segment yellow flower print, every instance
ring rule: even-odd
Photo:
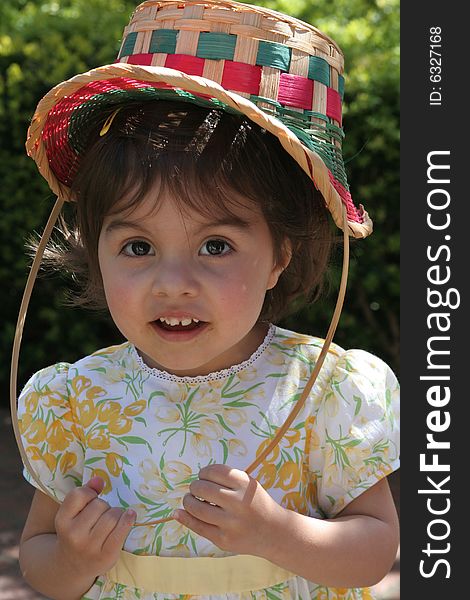
[[[128,433],[132,428],[132,420],[125,416],[121,414],[113,414],[109,422],[108,429],[111,434],[118,435],[122,435]]]
[[[146,459],[139,463],[139,472],[145,482],[139,485],[139,490],[141,494],[150,499],[154,500],[158,499],[159,501],[167,492],[167,486],[161,476],[160,471],[155,463],[152,459]]]
[[[121,474],[122,469],[123,465],[123,460],[121,456],[114,452],[110,452],[106,454],[105,464],[108,470],[112,476],[117,477]]]
[[[79,421],[84,428],[88,427],[95,421],[97,412],[96,407],[92,399],[86,399],[82,401],[77,401],[77,409]]]
[[[114,401],[107,400],[99,405],[98,410],[98,418],[100,422],[107,422],[116,414],[120,413],[121,406],[118,402]]]
[[[93,429],[86,437],[86,442],[87,446],[91,449],[98,450],[102,450],[110,448],[110,441],[109,434],[106,430],[100,429]]]
[[[339,408],[339,400],[336,394],[330,392],[326,394],[324,403],[325,407],[325,411],[327,416],[333,418],[338,414]]]
[[[103,469],[95,468],[92,472],[90,479],[93,477],[97,476],[103,479],[104,483],[105,483],[104,488],[102,492],[104,495],[108,493],[112,490],[109,474],[105,471]]]
[[[263,459],[267,462],[271,462],[275,463],[278,458],[280,453],[279,445],[278,445],[274,447],[274,449]],[[257,450],[256,451],[256,457],[257,457],[264,451],[266,447],[271,441],[271,439],[265,439],[259,446]]]
[[[190,407],[196,412],[201,413],[221,413],[223,408],[220,396],[215,390],[207,387],[200,389],[193,399]]]
[[[223,414],[223,416],[226,423],[234,427],[239,427],[247,421],[247,417],[246,413],[243,409],[237,408],[225,408]]]
[[[36,461],[37,460],[42,460],[42,455],[38,448],[35,446],[30,446],[26,448],[26,451],[30,460]]]
[[[292,347],[300,344],[304,344],[311,345],[312,343],[312,339],[309,335],[297,334],[291,337],[287,337],[280,340],[281,344],[286,346],[290,346]],[[321,342],[324,340],[318,340]]]
[[[256,368],[251,366],[244,369],[238,373],[238,378],[242,381],[252,381],[256,378],[257,374],[257,370]]]
[[[263,387],[259,386],[254,389],[248,391],[244,393],[244,399],[247,401],[254,401],[263,399],[265,396],[265,391]]]
[[[40,397],[39,393],[33,391],[27,395],[24,401],[25,409],[27,414],[32,415],[34,415],[38,405],[39,397]]]
[[[45,423],[42,420],[38,419],[32,422],[27,432],[24,434],[28,442],[32,444],[38,444],[44,441],[46,437],[47,428]]]
[[[175,423],[180,420],[181,414],[177,408],[169,406],[157,406],[155,413],[155,417],[160,421],[164,423]]]
[[[300,431],[300,430],[291,428],[285,433],[281,441],[281,443],[283,447],[292,448],[295,443],[299,441],[301,436]]]
[[[233,438],[228,440],[228,450],[231,455],[236,456],[246,456],[248,452],[246,445],[243,441],[235,438]]]
[[[185,558],[189,558],[191,555],[188,546],[184,544],[176,544],[176,545],[172,547],[172,551],[171,556],[181,557]],[[178,600],[188,600],[192,597],[189,595],[180,595]]]
[[[295,488],[299,482],[300,478],[300,471],[298,465],[292,461],[288,461],[283,464],[279,470],[278,477],[275,487],[280,488],[284,490],[289,490]]]
[[[48,447],[51,452],[61,451],[67,449],[73,440],[73,436],[70,431],[66,430],[60,420],[55,420],[49,427],[47,431],[47,437]]]
[[[165,501],[169,508],[173,510],[178,508],[182,508],[182,502],[183,498],[189,491],[189,483],[185,484],[181,484],[174,489],[168,491],[165,497]]]
[[[18,420],[19,428],[21,434],[24,434],[27,430],[33,421],[33,415],[29,413],[25,413],[22,417],[22,418]]]
[[[170,402],[175,403],[180,403],[184,402],[187,398],[187,391],[181,386],[172,386],[169,391],[165,392],[165,396]]]
[[[48,467],[51,471],[53,473],[57,465],[57,460],[55,456],[49,452],[45,452],[42,457],[44,461]]]
[[[272,488],[275,482],[277,473],[276,466],[272,463],[264,462],[261,466],[256,478],[261,485],[266,489]]]
[[[221,426],[218,421],[211,419],[206,418],[200,421],[200,433],[208,439],[212,441],[217,440],[221,438],[223,434],[223,430]]]
[[[305,423],[306,429],[306,437],[305,454],[308,456],[312,452],[318,451],[320,447],[320,439],[317,432],[313,429],[313,425],[315,422],[315,417],[308,417]]]
[[[123,413],[128,416],[136,416],[143,412],[145,409],[147,404],[146,400],[142,399],[137,401],[136,401],[124,408]]]
[[[317,480],[317,476],[312,473],[311,474],[310,480],[307,487],[306,496],[308,501],[310,505],[314,507],[318,506],[318,495]]]
[[[64,474],[71,470],[77,462],[77,458],[75,454],[67,451],[62,456],[60,460],[59,465],[60,471]]]
[[[121,381],[125,378],[126,372],[124,368],[119,366],[111,367],[108,366],[104,375],[105,380],[111,383],[117,383]]]
[[[307,514],[307,505],[305,497],[299,492],[289,492],[283,496],[281,503],[285,508],[289,509],[302,514]]]
[[[187,530],[183,525],[176,521],[172,520],[166,524],[162,531],[162,535],[165,547],[170,547],[175,545],[185,534]]]
[[[268,347],[265,352],[267,362],[273,365],[278,366],[282,366],[285,364],[286,360],[285,356],[280,352],[276,349],[272,349]]]
[[[192,471],[190,467],[184,463],[180,461],[169,461],[165,463],[163,468],[163,472],[167,480],[172,484],[177,485],[191,477]]]
[[[191,444],[198,457],[210,457],[212,452],[211,445],[210,443],[204,435],[198,433],[194,433],[191,438]]]

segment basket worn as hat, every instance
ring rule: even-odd
[[[117,62],[88,71],[54,87],[39,103],[28,131],[26,149],[58,198],[49,218],[29,274],[19,313],[13,348],[10,384],[10,395],[13,429],[23,461],[42,492],[53,497],[35,474],[22,443],[17,418],[16,393],[18,361],[26,313],[43,252],[64,201],[71,199],[70,187],[77,172],[92,132],[99,126],[103,134],[110,126],[117,110],[128,102],[164,99],[174,99],[244,115],[277,137],[284,148],[310,177],[321,193],[336,224],[343,230],[344,248],[342,276],[334,314],[322,348],[308,381],[290,414],[265,448],[244,471],[251,473],[279,442],[306,401],[324,361],[338,323],[345,295],[349,256],[349,236],[364,238],[372,232],[372,223],[362,206],[355,208],[348,189],[342,156],[342,138],[343,55],[335,42],[309,24],[271,10],[228,0],[147,0],[137,8],[125,30]],[[135,525],[152,525],[160,520]]]
[[[148,0],[138,6],[125,30],[117,62],[91,70],[57,85],[40,101],[29,129],[26,147],[54,192],[65,199],[70,199],[70,188],[85,150],[92,127],[102,123],[126,102],[165,98],[187,101],[244,115],[275,135],[313,181],[322,194],[336,224],[343,228],[342,210],[346,207],[349,235],[360,238],[371,234],[373,224],[361,205],[358,210],[353,204],[347,183],[342,154],[343,55],[336,43],[311,25],[274,11],[229,0]]]

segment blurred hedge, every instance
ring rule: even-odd
[[[333,37],[344,50],[346,58],[346,88],[344,118],[346,133],[344,153],[355,204],[364,203],[375,223],[375,234],[366,240],[353,243],[350,277],[346,304],[335,341],[346,347],[361,347],[378,354],[398,370],[399,252],[398,176],[399,170],[399,115],[398,111],[399,27],[398,0],[338,0],[317,6],[309,0],[259,0],[258,4],[286,12],[312,23]],[[7,404],[10,355],[17,314],[28,267],[23,245],[29,233],[42,230],[54,200],[46,184],[38,174],[34,162],[25,156],[24,143],[27,126],[38,100],[56,83],[90,68],[113,61],[118,51],[120,36],[135,3],[126,0],[8,0],[0,4],[0,234],[3,241],[0,247],[0,284],[2,311],[0,380],[3,402]],[[36,286],[27,319],[20,363],[19,386],[36,370],[58,360],[72,361],[100,347],[121,340],[112,323],[90,313],[61,306],[65,283],[56,277],[43,277]],[[332,291],[323,300],[281,323],[288,327],[322,336],[326,333],[336,297],[341,257],[339,252],[332,270]]]

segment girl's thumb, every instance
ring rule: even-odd
[[[103,479],[102,478],[98,476],[94,476],[84,485],[94,490],[98,495],[101,493],[104,488],[105,483]]]

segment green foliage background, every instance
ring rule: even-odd
[[[363,203],[374,221],[376,230],[370,238],[353,243],[347,299],[335,341],[344,347],[360,347],[379,355],[398,371],[399,257],[399,88],[399,0],[336,0],[327,3],[308,0],[258,0],[258,4],[296,16],[313,24],[336,40],[346,55],[346,87],[344,117],[346,136],[344,151],[352,191],[356,204]],[[39,99],[58,82],[96,66],[113,62],[118,50],[122,31],[135,4],[128,0],[3,0],[0,5],[0,281],[2,316],[0,378],[2,404],[7,404],[10,355],[17,315],[29,265],[23,246],[28,235],[43,228],[54,200],[45,182],[38,174],[34,162],[25,156],[24,144],[27,127]],[[20,362],[19,387],[36,370],[59,360],[72,361],[98,348],[122,340],[112,323],[89,312],[61,306],[65,283],[56,277],[46,277],[37,282],[27,319]],[[331,273],[331,292],[313,307],[305,309],[283,322],[284,326],[321,336],[325,336],[336,298],[341,258],[338,252]]]

